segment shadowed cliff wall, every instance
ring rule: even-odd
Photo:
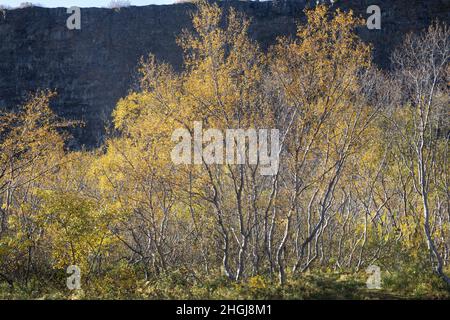
[[[0,12],[0,107],[10,109],[22,102],[28,92],[46,88],[55,89],[59,96],[52,102],[52,107],[58,114],[70,119],[80,119],[86,122],[86,127],[74,129],[74,146],[85,144],[90,147],[98,145],[102,139],[104,125],[119,98],[124,96],[133,85],[137,62],[141,56],[152,52],[161,60],[171,63],[177,69],[181,68],[181,51],[174,41],[182,29],[191,27],[189,12],[195,8],[190,4],[176,4],[161,6],[130,7],[116,10],[93,8],[82,9],[82,30],[69,30],[65,27],[68,16],[65,8],[27,8]],[[389,54],[407,32],[420,30],[428,25],[435,18],[450,22],[450,0],[397,0],[390,1],[340,0],[333,6],[353,10],[364,17],[368,16],[366,9],[371,4],[379,4],[382,10],[382,30],[370,30],[363,28],[358,31],[363,39],[373,44],[375,61],[383,67],[387,66]],[[232,1],[222,2],[220,6],[232,6],[243,12],[253,20],[249,34],[265,48],[274,43],[279,35],[291,35],[295,33],[295,22],[304,20],[303,8],[311,1],[298,1],[254,2]]]

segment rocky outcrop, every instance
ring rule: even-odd
[[[152,51],[159,59],[169,62],[177,69],[181,69],[181,51],[176,44],[175,39],[182,29],[191,27],[189,12],[195,9],[193,5],[185,3],[161,6],[129,7],[116,10],[93,8],[82,9],[82,30],[68,30],[66,26],[68,15],[65,8],[42,8],[36,7],[5,11],[0,11],[0,106],[9,109],[22,102],[28,92],[46,88],[54,89],[59,93],[52,106],[58,114],[70,119],[82,119],[87,125],[74,131],[75,145],[97,146],[102,140],[104,126],[119,98],[124,96],[133,85],[136,66],[140,57]],[[336,0],[333,6],[353,10],[365,18],[368,5],[377,4],[382,8],[382,30],[370,30],[363,28],[357,31],[364,40],[373,44],[375,61],[382,66],[387,66],[389,52],[398,44],[405,33],[419,30],[427,26],[435,18],[450,22],[450,0],[380,0],[376,1],[362,0]],[[265,2],[229,1],[220,3],[226,8],[233,6],[253,19],[249,34],[265,48],[274,43],[278,36],[295,34],[295,22],[304,20],[303,8],[316,2],[300,0]]]

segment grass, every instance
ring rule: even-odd
[[[34,281],[25,287],[17,286],[13,289],[4,284],[0,284],[0,299],[187,299],[191,300],[204,299],[261,299],[268,300],[272,299],[319,300],[352,300],[356,299],[361,300],[373,299],[377,300],[410,299],[450,299],[450,289],[439,279],[433,275],[422,278],[428,280],[415,283],[410,283],[404,276],[394,275],[383,275],[383,284],[381,290],[369,290],[365,283],[367,276],[363,273],[354,274],[342,273],[323,273],[319,272],[307,274],[289,280],[287,284],[283,287],[277,284],[275,279],[257,276],[238,283],[230,281],[223,277],[196,279],[191,278],[180,272],[175,272],[147,281],[133,281],[126,277],[105,277],[83,285],[80,291],[71,291],[60,286],[42,285]]]

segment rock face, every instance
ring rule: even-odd
[[[60,115],[69,119],[82,119],[87,125],[83,127],[75,129],[73,147],[87,146],[92,147],[101,144],[105,124],[118,100],[133,86],[137,63],[140,57],[152,51],[159,59],[170,63],[178,70],[182,67],[182,53],[174,40],[183,28],[191,28],[189,12],[196,10],[192,4],[176,4],[163,6],[129,7],[118,10],[91,8],[81,9],[81,30],[67,30],[66,21],[69,16],[64,8],[42,8],[36,7],[4,11],[0,11],[0,107],[10,109],[21,103],[29,92],[47,88],[55,89],[59,96],[53,101],[52,108]],[[364,17],[368,17],[366,10],[370,4],[378,4],[382,11],[382,30],[372,30],[363,27],[358,31],[363,40],[373,44],[375,61],[383,67],[387,66],[389,54],[406,32],[415,32],[429,25],[432,20],[437,18],[448,23],[450,19],[450,0],[380,0],[376,1],[362,0],[335,0],[333,6],[352,10]],[[249,34],[265,48],[273,44],[278,36],[295,34],[295,21],[304,21],[303,9],[314,1],[300,0],[296,1],[256,2],[230,1],[219,3],[226,8],[232,6],[253,19]]]

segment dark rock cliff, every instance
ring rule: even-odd
[[[105,123],[119,98],[124,96],[133,84],[137,62],[141,56],[153,52],[159,59],[169,62],[176,68],[181,68],[181,51],[174,41],[182,29],[191,27],[189,13],[195,7],[190,4],[122,8],[117,10],[90,8],[82,9],[82,21],[81,30],[69,30],[65,27],[68,16],[65,8],[27,8],[0,12],[0,107],[10,109],[22,102],[28,92],[46,88],[55,89],[59,94],[51,106],[58,114],[70,119],[82,119],[87,125],[74,131],[76,145],[86,144],[91,147],[100,144]],[[437,18],[448,23],[450,19],[450,0],[445,0],[339,0],[334,6],[352,10],[366,18],[366,10],[369,5],[376,4],[382,8],[382,30],[360,29],[359,34],[364,40],[374,44],[374,60],[383,67],[387,66],[389,54],[407,32],[415,32],[429,25],[432,20]],[[226,7],[233,6],[252,18],[251,37],[255,39],[265,48],[274,43],[279,35],[292,35],[295,31],[295,23],[304,19],[303,8],[312,1],[293,1],[259,2],[227,1],[220,4]]]

